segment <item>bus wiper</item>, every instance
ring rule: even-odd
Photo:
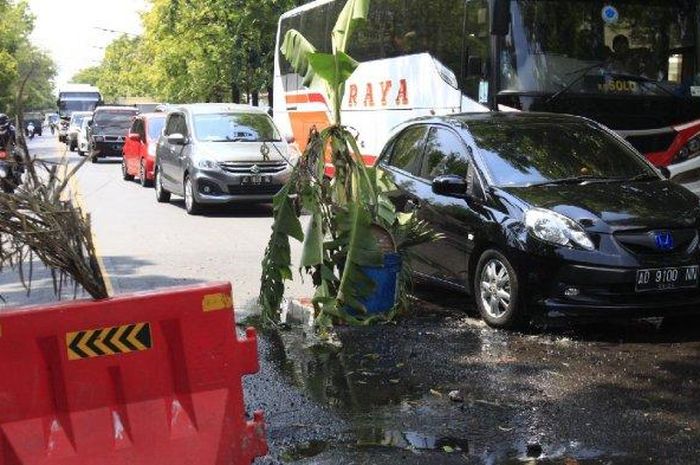
[[[608,64],[608,60],[600,62],[597,62],[567,73],[567,75],[576,74],[578,75],[573,79],[564,85],[564,87],[555,93],[550,96],[545,102],[545,104],[551,103],[558,99],[561,95],[569,91],[570,89],[587,75],[590,70],[597,68],[601,68]]]
[[[545,181],[537,183],[529,184],[528,188],[529,187],[564,185],[576,185],[585,183],[596,182],[608,182],[614,179],[605,177],[589,175],[582,175],[578,176],[553,180]]]

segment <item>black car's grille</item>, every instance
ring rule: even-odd
[[[220,162],[219,165],[224,171],[231,173],[244,175],[257,174],[267,175],[272,174],[276,174],[285,170],[288,164],[284,161],[259,161],[257,162]]]
[[[642,293],[636,292],[634,283],[622,284],[614,284],[594,286],[577,286],[580,290],[581,294],[580,298],[570,298],[570,300],[577,301],[590,304],[594,302],[599,304],[612,305],[653,305],[655,304],[664,305],[676,298],[681,300],[700,296],[700,290],[696,288],[681,289],[657,292],[648,292]]]
[[[618,232],[614,234],[615,239],[626,249],[632,253],[638,255],[657,255],[682,254],[687,253],[698,245],[698,232],[694,229],[677,229],[668,231],[671,235],[673,239],[673,246],[671,250],[662,250],[657,246],[656,235],[661,230]]]
[[[643,154],[661,152],[667,151],[671,146],[676,136],[676,132],[671,130],[668,132],[644,135],[630,135],[625,137],[633,146]]]
[[[124,136],[105,135],[101,135],[95,134],[96,137],[103,137],[104,142],[125,142],[126,137]]]
[[[278,193],[283,186],[281,185],[230,185],[228,187],[230,195],[274,195]]]

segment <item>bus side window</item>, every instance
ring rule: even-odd
[[[488,78],[490,43],[488,5],[488,0],[471,0],[466,3],[465,17],[464,44],[462,87],[465,94],[475,101],[479,101],[479,85]]]

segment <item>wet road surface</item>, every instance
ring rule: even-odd
[[[365,328],[338,328],[342,348],[309,347],[299,328],[268,335],[264,357],[323,412],[310,422],[301,421],[290,429],[277,429],[274,410],[269,408],[270,438],[275,458],[290,463],[310,464],[459,463],[490,464],[540,463],[563,464],[700,464],[700,333],[697,326],[663,327],[660,321],[641,321],[612,324],[576,325],[555,329],[535,328],[523,334],[492,330],[462,311],[473,306],[467,297],[451,296],[446,299],[443,291],[423,288],[413,308],[418,314],[387,325]],[[296,446],[288,441],[289,434],[298,434]],[[340,419],[324,425],[326,414]]]

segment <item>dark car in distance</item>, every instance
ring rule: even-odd
[[[444,239],[415,247],[412,267],[418,277],[472,293],[483,319],[491,326],[514,327],[527,322],[538,312],[549,316],[638,317],[700,314],[700,291],[698,287],[700,199],[685,188],[670,182],[620,136],[590,120],[573,116],[538,113],[480,113],[412,120],[398,128],[386,144],[377,164],[398,186],[390,195],[399,211],[414,211],[444,235]]]
[[[138,113],[138,109],[134,107],[122,106],[100,106],[94,112],[92,121],[90,124],[90,134],[89,138],[90,144],[90,157],[92,162],[96,163],[99,158],[108,157],[121,157],[124,145],[133,120]]]

